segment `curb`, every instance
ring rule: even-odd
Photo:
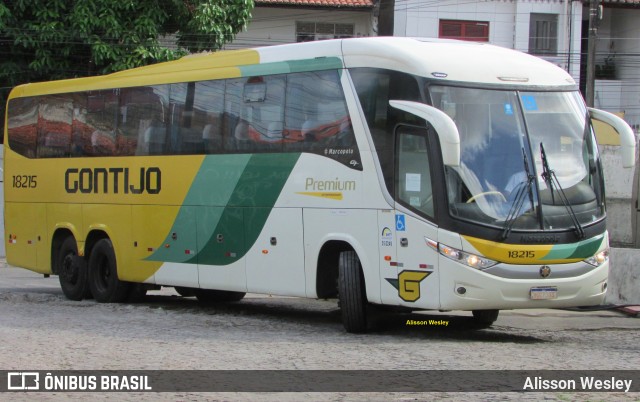
[[[640,319],[640,306],[636,305],[631,305],[627,306],[621,306],[616,309],[632,317],[639,317]]]

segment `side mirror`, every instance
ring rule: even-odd
[[[591,118],[599,121],[612,127],[620,136],[621,154],[621,162],[623,167],[630,168],[635,165],[635,156],[636,138],[630,126],[621,118],[611,113],[601,110],[593,108],[588,108]]]
[[[429,122],[435,129],[441,144],[443,162],[445,166],[458,167],[460,164],[460,137],[457,127],[454,122],[447,114],[436,108],[422,103],[409,101],[392,100],[388,101],[391,107],[410,113],[423,119]]]

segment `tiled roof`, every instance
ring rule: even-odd
[[[327,7],[350,8],[372,8],[374,4],[374,0],[255,0],[255,4],[259,6],[262,5],[276,5],[318,7]]]

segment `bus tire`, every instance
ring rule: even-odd
[[[205,289],[194,289],[195,296],[199,302],[204,303],[227,302],[236,302],[241,300],[245,297],[246,293],[242,292]]]
[[[116,258],[112,243],[109,239],[101,239],[96,243],[91,252],[89,260],[89,284],[93,295],[96,301],[102,303],[117,303],[127,300],[130,283],[120,281],[117,276],[117,269]]]
[[[74,238],[69,235],[64,241],[58,250],[55,271],[58,275],[61,288],[64,294],[68,299],[78,301],[82,300],[90,294],[86,261],[82,257],[78,256],[77,246]]]
[[[147,285],[143,283],[131,283],[129,286],[129,290],[127,294],[126,301],[130,303],[139,303],[143,302],[147,294]]]
[[[355,251],[345,251],[340,253],[339,261],[338,284],[338,292],[341,310],[342,322],[347,332],[354,333],[361,333],[366,331],[367,327],[367,301],[365,283],[360,261]]]
[[[491,326],[497,319],[499,314],[499,310],[474,310],[472,311],[474,323],[478,328],[487,328]]]

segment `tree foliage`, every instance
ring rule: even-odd
[[[217,50],[234,38],[236,33],[243,29],[249,21],[253,7],[253,0],[13,0],[9,2],[0,2],[0,90],[3,109],[7,93],[13,86],[23,83],[102,74],[173,59],[192,51]],[[162,40],[168,37],[174,40]]]

